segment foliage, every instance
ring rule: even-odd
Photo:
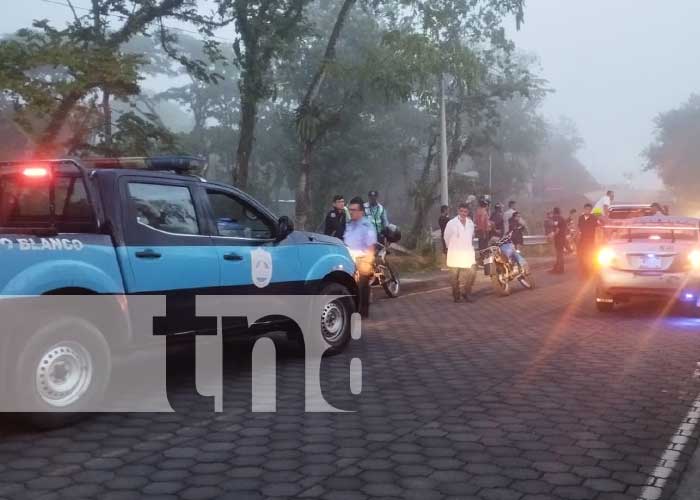
[[[103,149],[109,153],[119,153],[112,149],[112,127],[134,122],[127,118],[112,124],[111,98],[127,99],[139,94],[142,67],[148,62],[141,54],[122,50],[122,46],[137,36],[147,34],[150,27],[156,24],[165,53],[198,72],[200,77],[206,77],[201,61],[185,59],[174,52],[171,47],[174,37],[163,27],[162,19],[169,17],[201,23],[203,33],[208,33],[207,20],[197,12],[196,6],[189,0],[94,0],[86,15],[79,16],[69,1],[74,17],[73,21],[61,30],[51,26],[47,20],[35,21],[32,29],[22,29],[12,37],[0,42],[0,86],[5,96],[13,102],[15,109],[13,117],[36,141],[41,155],[50,155],[75,150],[77,145],[87,143],[87,136],[77,137],[70,123],[79,115],[90,120],[78,118],[81,123],[91,121],[100,105],[103,124],[98,140],[103,142]],[[213,46],[209,42],[206,46],[208,54],[213,54]],[[78,131],[85,132],[85,127],[78,127]],[[95,137],[90,130],[87,135]]]
[[[643,152],[647,160],[646,169],[656,171],[666,185],[679,195],[688,200],[696,198],[700,187],[700,95],[692,95],[686,102],[679,107],[659,114],[655,119],[655,141]]]

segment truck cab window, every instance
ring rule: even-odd
[[[128,184],[129,201],[132,215],[136,218],[137,223],[157,230],[175,234],[182,234],[193,235],[200,234],[199,227],[192,197],[189,188],[182,186],[176,186],[161,184],[153,184],[132,182]]]
[[[265,240],[274,238],[273,228],[266,217],[242,201],[227,193],[208,189],[207,194],[213,214],[219,236],[240,238]]]

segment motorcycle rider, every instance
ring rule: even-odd
[[[523,272],[527,272],[527,263],[518,250],[522,246],[525,241],[525,227],[520,220],[520,212],[514,212],[510,220],[510,231],[499,241],[502,253],[517,264]]]
[[[491,220],[493,227],[494,232],[496,237],[500,238],[504,236],[506,232],[505,222],[503,209],[503,205],[500,203],[495,203],[494,210],[491,216]]]
[[[356,196],[349,203],[350,220],[347,224],[344,236],[344,240],[356,262],[359,277],[358,282],[358,307],[361,317],[367,318],[369,314],[370,287],[369,282],[372,272],[377,240],[377,233],[371,222],[366,218],[363,200]]]

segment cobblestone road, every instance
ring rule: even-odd
[[[312,498],[335,499],[394,498],[429,500],[441,498],[523,500],[568,499],[630,499],[671,495],[696,443],[696,435],[676,434],[700,388],[694,375],[700,352],[700,321],[673,316],[657,320],[658,309],[644,305],[632,306],[608,316],[595,313],[590,292],[573,278],[540,276],[539,289],[498,299],[482,284],[475,304],[453,304],[446,289],[408,295],[397,300],[379,300],[373,305],[372,320],[364,324],[362,340],[352,341],[347,353],[323,361],[324,393],[329,402],[355,413],[335,414],[304,414],[303,360],[285,351],[278,361],[278,412],[250,413],[250,373],[239,346],[228,347],[223,414],[203,410],[184,392],[178,396],[178,414],[100,415],[69,428],[43,433],[26,432],[4,423],[0,436],[0,498],[98,498],[102,499],[159,498]],[[364,375],[362,395],[353,396],[349,389],[349,365],[352,357],[362,358]]]

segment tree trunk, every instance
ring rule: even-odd
[[[112,113],[110,99],[111,96],[109,90],[103,89],[102,109],[103,115],[103,126],[104,142],[105,148],[109,157],[115,153],[112,149]]]
[[[309,221],[311,207],[310,194],[311,155],[313,148],[311,142],[306,142],[304,146],[299,176],[296,193],[295,214],[295,225],[298,229],[305,230]]]
[[[330,64],[335,60],[336,54],[335,50],[344,24],[352,8],[358,0],[345,0],[338,14],[332,31],[329,37],[323,58],[308,88],[299,110],[311,110],[319,94]],[[296,203],[295,212],[296,226],[301,229],[305,228],[310,218],[311,200],[309,176],[311,171],[311,158],[313,151],[313,144],[319,137],[302,139],[302,157],[299,180],[296,193]],[[322,135],[325,131],[320,130],[317,135]]]
[[[249,164],[253,149],[255,129],[257,114],[257,99],[247,91],[243,90],[246,87],[243,85],[241,97],[241,113],[239,123],[240,134],[233,176],[233,184],[240,189],[244,190],[248,187],[249,173]]]
[[[81,98],[83,97],[82,93],[74,92],[63,98],[62,102],[51,115],[46,126],[37,143],[37,156],[43,156],[48,157],[63,154],[63,152],[56,142],[66,123],[73,109]]]
[[[437,136],[434,136],[428,147],[428,151],[425,160],[423,169],[420,178],[416,184],[414,196],[414,204],[415,214],[414,221],[407,239],[408,246],[416,246],[425,228],[427,215],[436,200],[435,191],[439,182],[431,178],[431,172],[435,157],[434,149],[437,142]]]

